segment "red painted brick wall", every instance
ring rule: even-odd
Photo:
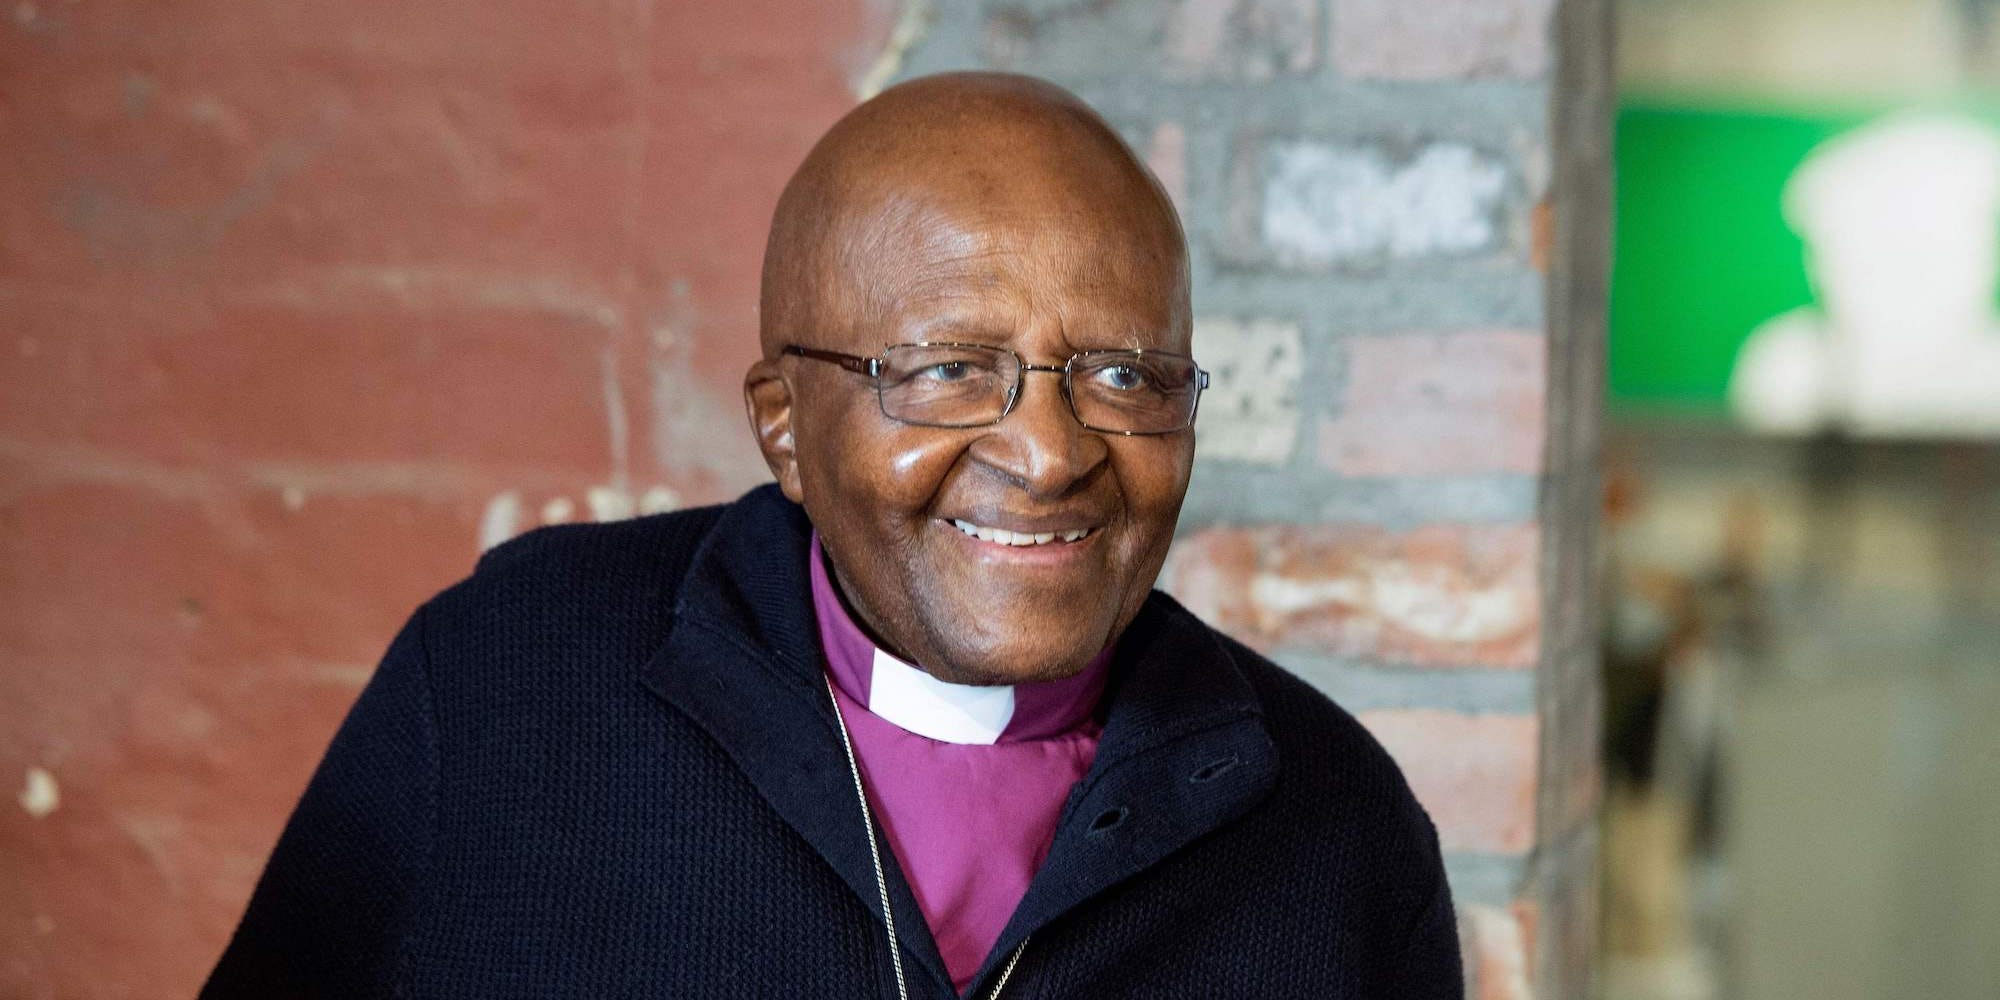
[[[780,185],[817,135],[854,101],[854,86],[889,34],[887,4],[731,0],[730,4],[465,2],[324,4],[33,0],[8,6],[0,38],[0,528],[0,996],[81,998],[189,996],[224,943],[285,816],[331,733],[404,615],[469,569],[482,539],[544,520],[726,498],[765,475],[743,428],[738,384],[751,356],[761,239]]]

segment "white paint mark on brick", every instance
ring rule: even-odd
[[[1277,621],[1298,613],[1332,604],[1351,606],[1363,604],[1368,596],[1363,580],[1352,577],[1329,579],[1310,579],[1289,577],[1272,573],[1259,573],[1252,580],[1249,595],[1257,612],[1263,617]]]
[[[1500,640],[1519,631],[1524,617],[1535,612],[1509,580],[1484,586],[1471,585],[1449,570],[1418,568],[1402,562],[1383,560],[1359,564],[1354,575],[1317,579],[1259,572],[1251,582],[1250,595],[1257,613],[1273,626],[1292,616],[1330,606],[1367,609],[1383,623],[1412,632],[1432,642],[1467,644]]]
[[[307,499],[307,494],[302,488],[295,486],[287,486],[281,492],[282,501],[287,510],[295,512],[303,508]]]
[[[567,523],[574,519],[576,512],[576,504],[566,496],[558,496],[545,503],[540,512],[542,524],[549,525]]]
[[[635,503],[630,493],[614,486],[603,485],[590,488],[586,496],[586,502],[593,520],[603,522],[627,519],[633,515]]]
[[[512,538],[519,533],[523,505],[519,494],[514,491],[503,491],[489,500],[482,516],[479,541],[481,552],[490,549]]]
[[[1495,217],[1506,180],[1505,167],[1462,144],[1442,143],[1428,147],[1407,163],[1393,164],[1377,149],[1299,141],[1273,144],[1267,151],[1261,226],[1263,240],[1286,262],[1323,265],[1382,257],[1408,258],[1477,251],[1493,245],[1496,235]]]
[[[606,347],[601,354],[602,396],[606,411],[612,472],[612,486],[621,492],[626,487],[629,465],[629,415],[623,395],[616,347]]]
[[[1275,465],[1287,461],[1293,449],[1300,415],[1297,390],[1304,371],[1300,329],[1296,324],[1269,320],[1240,321],[1218,318],[1196,319],[1194,341],[1196,357],[1211,374],[1211,385],[1202,398],[1197,419],[1197,453],[1200,457]]]
[[[1446,569],[1396,562],[1371,566],[1370,579],[1376,610],[1383,620],[1437,642],[1472,644],[1502,639],[1519,631],[1524,620],[1536,614],[1525,593],[1508,580],[1485,585],[1468,585],[1461,575]]]
[[[16,798],[22,809],[33,819],[40,820],[53,813],[60,805],[59,787],[53,774],[40,767],[32,766],[26,769],[23,789]]]
[[[646,515],[663,513],[678,509],[683,505],[683,501],[676,491],[663,485],[653,485],[641,496],[639,502],[639,513]]]
[[[900,13],[882,52],[878,54],[854,85],[859,100],[865,101],[880,93],[901,68],[908,51],[927,34],[934,15],[932,0],[904,0]]]

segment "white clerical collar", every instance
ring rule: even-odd
[[[942,681],[878,648],[874,652],[867,702],[868,711],[907,731],[936,741],[956,744],[989,745],[997,742],[1015,714],[1015,692],[1013,686],[980,686],[955,684]]]

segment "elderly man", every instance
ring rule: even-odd
[[[765,260],[761,358],[744,382],[751,425],[776,481],[730,504],[613,524],[546,528],[490,551],[470,578],[422,606],[394,643],[309,786],[205,995],[369,997],[1458,997],[1461,987],[1453,914],[1432,827],[1390,760],[1349,714],[1153,590],[1190,477],[1196,404],[1207,376],[1191,360],[1189,275],[1181,227],[1161,188],[1101,120],[1065,91],[1021,77],[961,73],[895,87],[842,119],[814,149],[780,199]]]

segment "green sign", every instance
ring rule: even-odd
[[[1616,126],[1616,240],[1611,293],[1609,395],[1614,410],[1631,414],[1726,415],[1730,379],[1744,341],[1761,325],[1783,313],[1815,302],[1802,239],[1787,222],[1782,207],[1786,183],[1817,146],[1895,109],[1765,109],[1695,101],[1628,99],[1619,110]],[[1990,106],[1957,112],[1988,123],[2000,122]]]

